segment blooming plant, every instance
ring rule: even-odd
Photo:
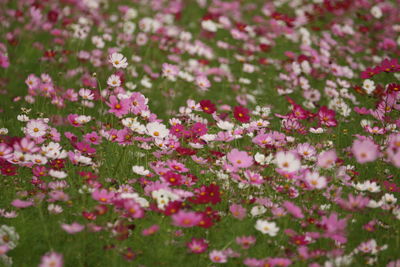
[[[204,0],[188,1],[68,0],[58,1],[0,0],[0,183],[0,266],[251,266],[400,266],[400,181],[400,62],[400,2],[393,0],[234,1]]]

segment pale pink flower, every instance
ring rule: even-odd
[[[70,234],[74,234],[80,232],[84,229],[84,225],[82,225],[76,222],[75,222],[71,224],[63,224],[61,225],[62,229],[66,231],[66,232]]]
[[[334,166],[337,159],[336,151],[334,149],[327,151],[323,152],[318,155],[317,164],[319,167],[326,168],[330,168]]]
[[[202,217],[202,215],[195,212],[189,211],[180,210],[179,212],[171,216],[173,223],[175,226],[186,227],[191,227],[195,226],[201,221]]]
[[[63,257],[61,254],[54,252],[50,252],[48,253],[47,253],[42,257],[41,262],[39,265],[39,267],[62,267],[63,265]]]
[[[356,139],[353,143],[352,147],[352,151],[358,163],[365,163],[374,161],[378,158],[379,154],[378,146],[371,140],[369,139],[362,140]]]
[[[239,168],[246,168],[250,167],[253,163],[253,158],[247,154],[248,153],[244,151],[240,151],[236,149],[233,149],[232,151],[227,154],[227,159],[232,163],[234,167]]]

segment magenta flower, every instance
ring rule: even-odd
[[[335,111],[329,109],[325,106],[324,106],[322,107],[321,107],[317,114],[319,119],[320,124],[330,127],[334,127],[337,125],[337,121],[335,118]]]
[[[232,163],[234,167],[239,168],[246,168],[250,167],[253,163],[253,158],[247,154],[248,153],[244,151],[240,151],[236,149],[233,149],[232,151],[227,154],[227,159]]]
[[[85,154],[92,154],[96,153],[96,149],[91,147],[88,143],[83,142],[79,142],[77,143],[76,144],[76,148],[80,151]]]
[[[355,139],[352,146],[352,151],[358,163],[362,163],[361,164],[374,161],[378,158],[379,154],[378,147],[372,140],[368,139],[363,140]]]
[[[171,216],[174,225],[177,226],[184,227],[186,228],[195,226],[201,221],[202,217],[202,215],[195,212],[189,211],[180,210],[179,212]]]
[[[198,122],[197,122],[192,126],[191,131],[194,136],[202,136],[206,134],[208,130],[206,125],[202,123]]]
[[[101,136],[98,135],[97,132],[93,131],[93,132],[85,134],[83,137],[86,142],[96,145],[101,143]]]

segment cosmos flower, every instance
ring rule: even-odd
[[[202,215],[195,212],[189,211],[180,210],[178,213],[172,215],[171,217],[175,226],[183,227],[187,228],[195,226],[201,221],[202,217]]]
[[[240,151],[236,149],[233,149],[232,151],[227,154],[227,159],[232,163],[234,167],[241,168],[246,168],[250,167],[253,163],[253,158],[247,154],[248,153],[244,151]]]
[[[289,173],[295,172],[299,170],[301,166],[301,162],[300,161],[296,156],[296,155],[290,152],[279,151],[276,155],[275,157],[275,161],[279,169]]]
[[[84,229],[84,226],[76,222],[75,222],[71,224],[63,224],[61,225],[62,229],[66,231],[66,232],[70,234],[74,234],[80,232]]]
[[[352,151],[358,163],[362,163],[361,164],[374,161],[378,158],[379,154],[378,146],[371,140],[369,139],[363,140],[355,139],[352,146]]]
[[[55,252],[49,252],[42,256],[41,261],[39,265],[39,267],[62,267],[63,265],[63,255]]]
[[[116,53],[112,53],[109,58],[109,62],[112,63],[113,66],[118,69],[121,68],[126,68],[128,65],[127,60],[122,54],[118,53],[114,52]]]
[[[113,75],[110,76],[107,80],[107,84],[112,87],[119,87],[121,84],[121,80],[119,76],[113,74]]]
[[[259,219],[256,223],[255,228],[259,231],[264,234],[267,234],[273,237],[276,236],[279,230],[279,227],[277,227],[275,222],[270,222],[266,220]]]

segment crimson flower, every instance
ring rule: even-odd
[[[237,106],[235,107],[234,108],[234,115],[235,119],[236,119],[241,122],[246,123],[250,121],[249,110],[246,108],[241,106]]]

